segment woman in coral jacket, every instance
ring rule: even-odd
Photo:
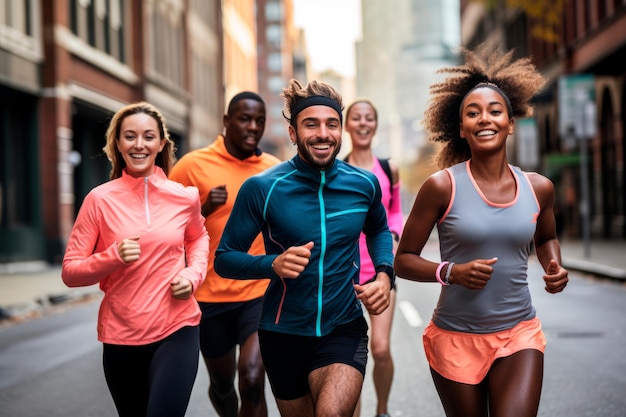
[[[107,131],[104,150],[112,164],[111,181],[94,188],[86,197],[80,209],[68,242],[62,266],[62,279],[69,287],[88,286],[98,283],[104,294],[98,317],[98,338],[103,344],[103,364],[106,381],[120,416],[184,416],[198,369],[200,310],[192,295],[205,278],[209,246],[209,240],[200,211],[200,200],[197,188],[184,186],[168,179],[167,175],[174,161],[174,148],[161,113],[153,105],[143,102],[127,105],[115,114]]]

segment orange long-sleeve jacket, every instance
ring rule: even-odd
[[[211,189],[217,186],[225,185],[228,193],[227,201],[214,212],[207,216],[205,225],[211,240],[212,248],[217,248],[221,239],[224,227],[228,219],[237,195],[241,186],[245,180],[280,162],[278,158],[265,152],[260,151],[256,154],[242,160],[233,156],[227,151],[223,136],[219,135],[215,141],[207,147],[191,151],[178,160],[169,174],[170,179],[188,186],[198,187],[202,201],[206,200]],[[215,252],[211,251],[209,255],[206,279],[202,286],[195,293],[196,299],[201,302],[214,303],[242,302],[251,300],[263,296],[269,283],[268,279],[240,281],[221,277],[215,272],[213,267]],[[262,235],[259,235],[250,248],[250,254],[257,255],[265,253]]]

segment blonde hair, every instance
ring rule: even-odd
[[[103,149],[112,166],[109,178],[112,180],[121,177],[123,169],[125,168],[126,164],[116,145],[120,137],[121,126],[124,119],[129,116],[142,113],[146,114],[151,117],[157,122],[160,139],[165,141],[165,146],[157,156],[155,163],[158,166],[168,175],[171,168],[176,160],[175,153],[175,146],[169,135],[164,118],[157,108],[146,102],[137,102],[125,106],[118,111],[113,117],[106,132],[106,143]]]
[[[369,99],[362,98],[354,101],[348,106],[345,113],[346,113],[346,120],[348,117],[350,112],[353,108],[355,105],[363,103],[369,105],[373,111],[374,112],[375,120],[378,121],[378,113],[376,108],[373,104]]]

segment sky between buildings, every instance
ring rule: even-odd
[[[355,52],[354,43],[361,38],[361,15],[360,0],[294,0],[294,21],[296,26],[305,30],[307,43],[313,70],[317,72],[333,69],[346,77],[353,77],[355,73]]]

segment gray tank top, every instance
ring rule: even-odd
[[[536,313],[532,303],[527,281],[527,263],[536,226],[536,220],[540,210],[536,196],[528,178],[519,168],[509,165],[517,185],[516,196],[510,203],[498,204],[488,201],[476,184],[469,169],[469,160],[447,169],[452,181],[452,195],[447,211],[437,225],[439,236],[441,259],[459,264],[478,259],[498,258],[490,280],[483,290],[471,290],[459,285],[443,286],[432,320],[438,327],[448,330],[472,333],[492,333],[512,328],[520,322],[534,318]]]

